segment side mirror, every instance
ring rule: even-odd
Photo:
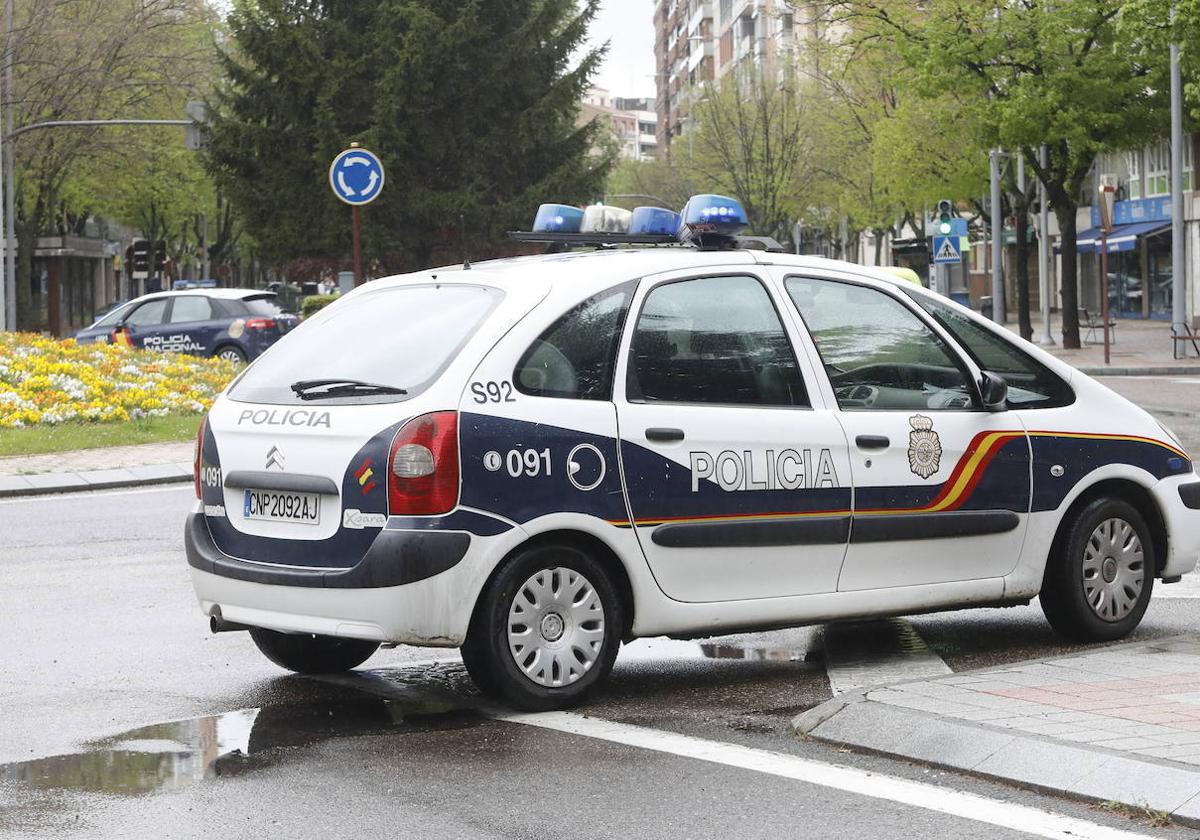
[[[982,371],[980,382],[980,391],[984,407],[987,411],[1002,411],[1007,410],[1007,384],[1003,377],[989,371]]]

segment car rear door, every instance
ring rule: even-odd
[[[983,410],[977,388],[979,373],[933,322],[891,291],[840,277],[777,269],[789,297],[807,327],[825,372],[849,446],[854,488],[854,520],[838,590],[859,590],[995,578],[1010,573],[1017,564],[1028,520],[1030,497],[1030,449],[1024,426],[1015,412]]]
[[[758,268],[742,268],[660,275],[643,281],[633,305],[620,359],[624,375],[616,390],[622,472],[633,528],[657,582],[668,596],[681,601],[708,602],[834,592],[847,540],[851,491],[846,439],[834,415],[809,385],[816,374],[807,352],[796,353],[792,343],[798,334],[779,313],[784,303]]]
[[[168,316],[169,331],[165,337],[162,349],[204,355],[210,354],[214,348],[217,336],[224,330],[224,326],[208,297],[203,295],[179,295],[172,300]]]

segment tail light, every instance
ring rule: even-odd
[[[419,416],[407,422],[396,434],[389,453],[388,476],[389,514],[394,515],[434,515],[449,512],[457,504],[459,489],[459,460],[457,430],[457,411],[442,411]]]
[[[201,478],[201,467],[203,443],[206,427],[207,419],[205,416],[198,428],[194,456],[194,484],[195,494],[197,499],[202,499]]]
[[[259,330],[274,329],[276,326],[276,321],[271,318],[256,318],[248,318],[245,323],[245,328],[252,330]]]

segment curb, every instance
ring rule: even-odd
[[[916,710],[870,700],[870,694],[887,686],[877,686],[837,696],[793,718],[790,724],[798,736],[889,757],[898,758],[981,777],[1030,787],[1043,792],[1094,802],[1116,801],[1134,807],[1148,807],[1167,812],[1175,823],[1200,828],[1200,767],[1060,740]],[[984,674],[998,669],[987,668],[958,674]]]
[[[32,474],[28,475],[0,475],[0,498],[22,497],[62,493],[191,482],[193,478],[193,465],[187,461],[174,463],[77,472]]]
[[[1193,365],[1189,366],[1163,366],[1119,367],[1112,366],[1102,367],[1076,367],[1080,372],[1093,377],[1116,376],[1177,376],[1200,375],[1200,365]]]

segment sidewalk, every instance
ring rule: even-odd
[[[1200,360],[1190,343],[1179,345],[1181,355],[1186,345],[1187,353],[1185,358],[1172,358],[1172,338],[1169,323],[1139,319],[1116,319],[1117,326],[1111,332],[1115,340],[1110,346],[1110,365],[1104,366],[1103,333],[1097,329],[1094,336],[1089,336],[1087,328],[1081,325],[1080,339],[1092,339],[1079,349],[1063,350],[1060,318],[1056,313],[1051,320],[1051,335],[1056,344],[1050,345],[1041,344],[1045,333],[1039,312],[1033,315],[1033,341],[1057,357],[1091,375],[1200,375]],[[1004,325],[1012,332],[1017,333],[1016,313],[1010,313],[1012,319]]]
[[[1200,826],[1200,634],[1164,640],[1105,648],[1094,653],[924,679],[844,694],[794,719],[793,726],[802,735],[865,750],[892,755],[1099,801],[1113,801],[1165,811],[1178,821]]]
[[[0,497],[192,481],[194,442],[176,442],[90,449],[37,455],[0,458]]]

